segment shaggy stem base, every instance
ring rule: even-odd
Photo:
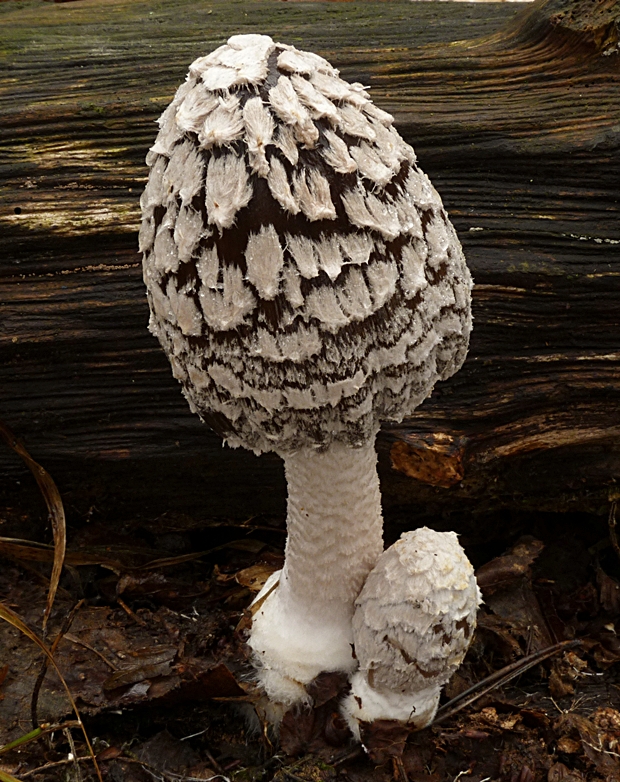
[[[255,614],[249,642],[258,671],[258,679],[271,700],[287,705],[307,698],[305,686],[322,671],[344,671],[351,674],[358,666],[353,654],[352,618],[354,602],[383,548],[379,483],[376,468],[377,458],[373,442],[358,449],[336,443],[323,452],[306,450],[284,457],[288,491],[287,540],[284,565],[277,587],[271,591]]]

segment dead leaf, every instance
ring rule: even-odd
[[[599,611],[599,603],[597,591],[594,585],[589,581],[577,589],[573,592],[558,599],[557,609],[564,619],[574,619],[578,616],[595,618]]]
[[[491,725],[499,725],[499,718],[496,709],[493,707],[484,707],[479,712],[479,718],[484,721]]]
[[[185,774],[190,767],[199,763],[200,758],[188,742],[184,742],[173,737],[167,730],[163,730],[133,750],[137,758],[153,768],[161,772],[172,772],[176,774]]]
[[[522,579],[530,574],[530,566],[540,554],[544,547],[543,542],[528,536],[523,538],[505,554],[494,559],[478,568],[476,572],[476,577],[479,587],[483,593],[485,600],[499,588],[511,583]]]
[[[325,704],[332,699],[339,699],[349,687],[347,674],[342,672],[334,671],[336,672],[324,672],[318,675],[306,688],[308,693],[313,700],[315,709]]]
[[[171,672],[171,667],[178,651],[176,647],[170,646],[166,647],[153,647],[136,650],[131,653],[133,661],[139,659],[139,664],[126,665],[113,673],[110,677],[103,682],[103,688],[107,691],[132,685],[145,680],[167,675]]]
[[[408,737],[413,730],[399,722],[391,720],[377,720],[372,723],[360,723],[360,731],[362,742],[366,749],[371,760],[378,765],[383,765],[393,758],[401,758],[403,754]]]
[[[565,651],[562,657],[553,661],[549,681],[549,685],[552,697],[558,699],[568,695],[572,695],[575,691],[575,683],[581,678],[583,678],[584,672],[588,667],[588,663],[571,650]]]
[[[528,765],[524,765],[521,770],[515,782],[535,782],[535,776],[533,772]]]
[[[92,760],[99,782],[103,782],[98,764],[89,737],[83,724],[79,710],[74,697],[53,655],[48,647],[42,639],[24,623],[24,621],[8,606],[0,602],[0,618],[7,622],[38,646],[44,654],[60,679],[61,683],[82,730],[85,742]]]
[[[192,684],[192,693],[196,700],[207,699],[228,699],[246,697],[246,692],[226,665],[222,663],[214,664],[207,664],[203,661],[195,658],[183,661],[182,665],[178,669],[184,680]]]
[[[552,668],[549,677],[549,688],[552,697],[558,700],[569,695],[571,695],[575,693],[574,675],[563,666],[561,662],[556,660],[552,664]]]
[[[210,767],[203,764],[199,764],[188,769],[187,774],[188,777],[193,780],[216,780],[218,777],[218,773]]]
[[[348,676],[341,672],[325,672],[320,674],[307,686],[308,693],[313,699],[314,706],[293,707],[285,714],[280,727],[280,744],[285,754],[293,756],[308,753],[323,754],[331,752],[331,748],[344,746],[351,740],[351,733],[345,721],[339,714],[338,704],[344,692],[348,687]]]
[[[306,753],[317,735],[316,716],[314,709],[307,705],[293,707],[286,712],[280,725],[279,736],[281,750],[288,756],[294,757]]]
[[[567,736],[572,739],[579,738],[583,752],[599,774],[608,782],[620,782],[620,758],[617,753],[610,751],[606,744],[607,736],[600,731],[599,727],[594,721],[574,712],[568,712],[563,714],[556,724],[555,729],[563,734],[561,738]],[[604,719],[603,714],[600,719]]]
[[[522,722],[521,714],[517,713],[502,718],[500,721],[500,727],[505,731],[514,730],[517,725]]]
[[[581,750],[581,742],[577,741],[566,736],[562,736],[558,741],[556,746],[558,752],[562,752],[568,754],[578,754]]]
[[[280,568],[264,563],[259,563],[237,572],[234,577],[238,584],[249,589],[254,592],[259,592],[263,587],[269,577]]]
[[[132,685],[146,680],[168,675],[171,671],[171,661],[140,665],[127,670],[117,671],[103,683],[104,690],[108,691]]]
[[[187,582],[171,578],[164,573],[147,570],[140,570],[122,574],[116,585],[115,591],[117,598],[123,595],[127,601],[148,597],[160,604],[175,608],[180,604],[185,605],[188,599],[198,597],[209,592],[210,588],[209,584]]]
[[[478,720],[484,723],[489,727],[497,728],[503,731],[509,731],[514,729],[518,724],[522,722],[522,718],[519,711],[509,714],[498,714],[495,707],[490,706],[481,709],[477,716]]]
[[[604,610],[615,616],[620,615],[620,585],[617,580],[609,576],[598,565],[597,570],[597,582],[599,589],[599,596],[601,604]]]
[[[577,770],[570,770],[562,763],[554,763],[549,770],[547,777],[547,782],[585,782],[585,777]]]
[[[523,708],[520,712],[524,725],[531,728],[535,728],[546,733],[550,725],[550,720],[547,714],[543,711],[535,709]]]
[[[586,642],[599,668],[606,670],[616,663],[620,661],[620,639],[615,632],[607,632],[603,631],[589,637]]]
[[[556,639],[551,636],[531,581],[530,565],[543,550],[544,544],[535,538],[524,537],[504,555],[495,559],[478,569],[476,576],[484,597],[487,609],[505,622],[505,627],[512,636],[522,642],[527,650],[535,652],[551,646]]]
[[[598,728],[605,751],[616,754],[620,748],[620,713],[616,710],[610,707],[603,707],[598,709],[592,714],[590,718],[593,724]]]
[[[600,729],[615,736],[620,737],[620,712],[610,707],[604,707],[596,710],[591,716],[593,723]]]
[[[278,586],[279,582],[279,577],[271,586],[269,590],[258,599],[251,603],[248,609],[249,614],[253,617],[260,609],[264,603],[267,599]],[[242,619],[242,621],[240,624],[245,624]]]
[[[489,645],[501,660],[512,661],[522,656],[523,652],[521,646],[513,634],[511,624],[492,614],[489,614],[483,611],[479,611],[477,622],[477,633],[479,637],[484,638],[485,650]]]

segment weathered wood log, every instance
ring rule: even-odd
[[[549,0],[532,4],[388,3],[284,4],[271,0],[168,4],[82,1],[59,5],[31,2],[0,5],[3,47],[0,93],[2,211],[0,217],[0,414],[53,474],[78,510],[95,503],[108,514],[172,509],[236,515],[284,508],[284,486],[278,459],[228,450],[189,412],[158,345],[146,332],[147,313],[136,246],[139,195],[147,173],[142,160],[155,135],[154,121],[170,99],[189,62],[235,31],[260,31],[326,55],[347,78],[370,84],[375,103],[390,111],[440,193],[458,231],[477,284],[474,293],[475,326],[469,358],[459,374],[436,389],[411,420],[383,431],[380,441],[384,502],[387,508],[409,507],[421,516],[512,507],[603,510],[620,474],[620,231],[618,189],[620,178],[620,3],[616,0]],[[0,454],[10,496],[23,474],[9,451]]]

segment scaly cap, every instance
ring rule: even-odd
[[[465,358],[471,326],[470,299],[471,280],[456,234],[429,179],[417,168],[415,154],[392,127],[393,117],[372,104],[364,86],[345,82],[325,59],[258,35],[238,35],[191,65],[188,77],[160,119],[160,133],[146,160],[152,169],[141,201],[143,213],[140,241],[151,312],[150,328],[163,345],[192,408],[232,445],[243,445],[257,452],[321,448],[335,440],[358,446],[376,434],[380,420],[401,421],[429,394],[437,380],[456,372]]]

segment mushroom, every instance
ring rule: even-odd
[[[271,702],[285,707],[310,700],[305,687],[322,671],[357,671],[352,620],[359,595],[358,613],[368,614],[373,588],[385,598],[378,570],[395,552],[383,554],[381,504],[374,443],[381,421],[401,421],[429,395],[436,381],[456,373],[465,359],[471,327],[470,294],[472,283],[459,242],[436,191],[417,165],[415,154],[394,129],[392,116],[374,105],[361,83],[347,84],[325,59],[259,35],[235,35],[212,53],[192,63],[187,79],[159,120],[160,132],[146,159],[151,171],[141,202],[143,212],[140,246],[151,314],[149,328],[162,344],[191,408],[231,446],[281,454],[288,486],[287,537],[284,568],[268,582],[255,604],[250,641],[259,681]],[[360,622],[356,624],[355,644],[369,644]],[[397,585],[407,600],[412,596],[404,585]],[[462,614],[473,627],[472,609]],[[448,672],[460,651],[445,663]]]
[[[342,711],[354,735],[359,739],[361,724],[383,719],[395,720],[422,729],[433,720],[438,706],[441,689],[460,665],[469,645],[476,623],[476,610],[480,602],[480,594],[472,568],[454,532],[437,532],[425,527],[405,534],[380,556],[358,596],[353,621],[353,638],[359,669],[351,678],[351,690],[342,703]]]

